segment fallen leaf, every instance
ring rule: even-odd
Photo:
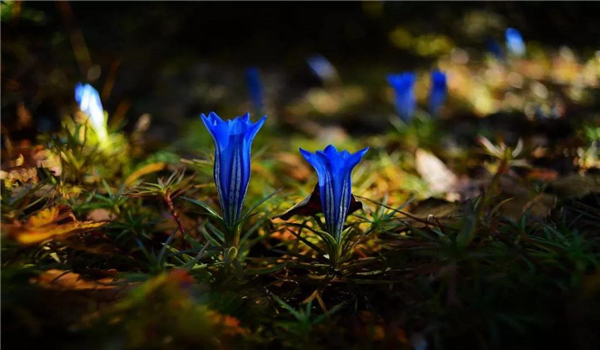
[[[116,218],[115,214],[106,209],[101,208],[99,209],[95,209],[89,212],[86,219],[97,222],[106,221],[112,221],[116,219]]]
[[[140,283],[128,282],[110,275],[110,270],[105,272],[105,277],[95,279],[90,277],[85,277],[77,273],[69,271],[55,269],[51,269],[42,273],[36,277],[30,278],[30,283],[36,286],[45,293],[44,297],[49,304],[48,307],[53,310],[55,307],[62,317],[73,314],[72,318],[79,319],[84,315],[89,313],[91,305],[102,309],[112,304],[123,297],[129,290]]]
[[[500,208],[500,210],[504,216],[508,217],[516,221],[527,211],[532,216],[540,218],[546,217],[554,207],[556,203],[556,195],[541,193],[536,195],[524,194],[513,197],[510,200],[505,202]]]
[[[167,164],[163,162],[158,162],[156,163],[152,163],[141,167],[128,176],[125,182],[126,185],[130,185],[138,179],[143,176],[149,174],[163,170],[166,166]]]
[[[552,181],[558,179],[559,173],[556,171],[552,169],[544,168],[535,168],[530,170],[527,174],[527,178],[535,179],[547,182]]]
[[[111,290],[115,289],[115,283],[117,280],[111,277],[107,277],[96,280],[91,280],[85,279],[79,274],[72,272],[55,269],[46,271],[34,278],[32,278],[30,282],[34,283],[43,288],[59,290],[101,290],[99,289]]]
[[[27,245],[38,244],[50,239],[54,239],[61,240],[76,234],[91,231],[106,224],[106,222],[78,221],[67,206],[58,206],[44,209],[33,215],[25,222],[15,222],[14,224],[4,225],[8,232],[8,236],[20,243]]]
[[[573,197],[582,197],[591,192],[600,192],[600,176],[596,175],[590,175],[584,176],[573,174],[560,178],[552,183],[551,186],[552,192],[562,197],[572,198]]]
[[[427,219],[430,217],[434,217],[438,219],[449,218],[455,217],[457,213],[460,208],[460,203],[456,202],[451,202],[441,199],[433,198],[429,198],[414,205],[414,208],[409,212],[414,216],[423,219]]]
[[[426,182],[433,193],[445,193],[454,191],[458,182],[458,178],[441,160],[431,153],[421,149],[417,149],[415,156],[415,166],[417,171],[423,179]]]
[[[283,213],[275,216],[274,215],[273,219],[278,219],[287,220],[295,215],[307,216],[311,216],[318,213],[322,212],[321,202],[319,188],[318,183],[314,188],[313,192],[307,197],[299,203],[294,206]],[[348,215],[358,210],[363,208],[363,204],[359,201],[352,195]]]
[[[23,102],[19,102],[17,106],[18,125],[18,129],[26,128],[31,127],[33,119],[31,114]]]

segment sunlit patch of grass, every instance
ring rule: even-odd
[[[552,344],[551,333],[595,335],[598,307],[600,259],[598,179],[600,130],[587,111],[567,116],[565,106],[593,107],[600,74],[598,56],[583,57],[566,48],[551,53],[535,43],[528,44],[526,57],[501,60],[456,47],[446,36],[416,35],[399,26],[389,36],[394,45],[427,57],[438,57],[437,66],[448,74],[449,99],[438,119],[424,109],[429,89],[429,70],[416,72],[415,90],[417,107],[411,120],[402,121],[393,114],[393,98],[385,84],[380,66],[356,74],[375,87],[346,84],[339,77],[298,95],[281,108],[283,115],[270,116],[254,145],[249,171],[251,175],[240,221],[230,227],[225,224],[214,177],[214,147],[199,118],[183,125],[182,137],[168,145],[149,146],[144,133],[151,119],[143,116],[130,134],[114,126],[96,134],[85,117],[66,118],[58,132],[40,136],[36,146],[21,147],[5,142],[1,178],[3,307],[16,334],[47,334],[56,328],[107,346],[114,344],[127,348],[259,348],[263,347],[416,348],[471,344],[474,338],[482,349],[512,346],[512,339],[523,339],[523,347]],[[286,220],[274,218],[312,194],[319,179],[297,148],[322,149],[329,143],[352,152],[371,147],[352,175],[352,192],[363,207],[348,216],[338,238],[327,232],[324,216],[318,210]],[[335,123],[349,116],[381,123],[383,131],[347,130]],[[486,117],[508,118],[507,111],[530,130],[501,130]],[[478,32],[484,24],[476,13],[468,32]],[[238,110],[241,106],[227,105],[225,114]],[[50,309],[59,300],[60,310]]]

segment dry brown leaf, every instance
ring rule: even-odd
[[[166,168],[167,164],[164,162],[158,162],[156,163],[152,163],[144,166],[136,170],[136,171],[129,175],[125,181],[125,185],[130,185],[138,179],[143,176],[152,173],[160,171]]]
[[[584,176],[573,174],[559,178],[551,184],[552,192],[561,197],[573,198],[574,197],[582,197],[591,192],[600,192],[600,176],[591,174]]]
[[[55,175],[60,175],[62,170],[60,162],[57,156],[40,145],[32,146],[25,144],[18,148],[9,151],[3,151],[2,154],[3,161],[1,167],[0,177],[12,182],[17,181],[24,183],[30,181],[37,182],[37,168],[46,168]]]
[[[437,193],[446,193],[454,190],[458,182],[458,177],[438,158],[434,155],[422,149],[417,149],[415,157],[415,166],[417,171],[423,179],[429,186],[432,192]]]
[[[19,102],[17,106],[18,125],[18,129],[27,128],[32,126],[32,123],[33,119],[31,114],[23,102]]]
[[[115,274],[117,271],[112,270],[105,271],[105,277],[97,279],[86,277],[73,272],[55,269],[51,269],[42,273],[38,276],[30,279],[30,283],[34,284],[43,290],[50,293],[44,295],[48,298],[51,308],[57,308],[63,312],[65,307],[69,308],[68,313],[75,313],[77,319],[86,314],[90,311],[90,301],[93,301],[95,306],[102,307],[107,306],[124,296],[126,292],[139,283],[128,283],[110,275],[111,273]]]
[[[504,216],[508,217],[515,221],[518,220],[527,212],[532,216],[540,218],[547,217],[556,204],[556,196],[544,193],[541,193],[534,196],[527,194],[518,195],[505,202],[500,208],[500,210]]]
[[[87,219],[95,222],[108,221],[112,221],[116,219],[116,215],[108,210],[103,208],[99,208],[101,209],[95,209],[89,212],[87,216]]]
[[[423,219],[427,219],[431,217],[435,217],[437,219],[443,219],[450,218],[455,216],[459,209],[461,204],[457,202],[451,202],[441,199],[433,198],[429,198],[414,205],[410,212],[414,216]]]
[[[38,179],[37,174],[37,168],[24,168],[20,167],[18,168],[14,168],[9,171],[0,170],[0,180],[6,180],[12,183],[17,182],[17,181],[21,183],[26,183],[30,181],[37,183]]]
[[[547,182],[557,180],[559,176],[558,172],[552,169],[544,168],[534,168],[529,171],[527,175],[528,178],[533,179],[539,180]]]
[[[65,206],[59,206],[44,209],[32,216],[25,223],[19,222],[8,225],[4,225],[8,232],[9,237],[22,244],[29,245],[41,243],[49,239],[63,239],[79,233],[88,232],[100,227],[106,224],[106,222],[93,222],[89,221],[81,222],[76,219],[69,208]]]
[[[48,289],[63,290],[83,290],[116,289],[114,284],[116,281],[114,278],[108,277],[96,280],[87,280],[77,273],[54,269],[46,271],[31,280],[31,282]]]
[[[303,216],[312,216],[318,213],[322,213],[322,208],[318,183],[314,187],[313,192],[307,197],[289,209],[282,213],[274,216],[273,219],[279,218],[283,220],[287,220],[296,215]],[[363,209],[363,204],[356,199],[354,195],[351,195],[351,202],[349,208],[348,215],[351,214],[360,209]]]

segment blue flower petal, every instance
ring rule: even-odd
[[[88,116],[92,126],[101,139],[106,137],[106,122],[103,108],[98,91],[89,84],[84,84],[78,83],[75,88],[75,98],[79,106],[80,110]]]
[[[316,151],[314,154],[300,148],[300,152],[303,156],[316,170],[319,180],[319,189],[321,204],[329,233],[339,240],[352,202],[351,187],[351,173],[353,169],[360,161],[369,148],[366,148],[351,155],[348,151],[338,152],[333,145],[329,145],[322,151]]]
[[[255,111],[261,111],[263,107],[263,85],[260,76],[259,70],[255,66],[247,69],[246,73],[247,85],[252,102],[254,106]]]
[[[416,109],[416,98],[414,92],[414,86],[416,79],[416,74],[409,72],[404,73],[388,75],[387,79],[390,86],[394,89],[396,100],[396,109],[399,116],[406,122],[410,121],[412,118]]]
[[[252,141],[265,121],[266,117],[253,124],[250,120],[249,114],[225,122],[212,111],[208,117],[201,113],[201,118],[215,142],[214,180],[217,188],[224,219],[227,226],[232,227],[238,222],[241,217],[244,200],[250,178],[250,162]]]
[[[515,56],[522,56],[525,54],[526,50],[525,44],[520,32],[516,29],[512,28],[508,28],[505,33],[506,43],[507,48],[509,52]]]
[[[438,114],[440,109],[444,103],[446,99],[447,91],[447,79],[446,74],[440,71],[433,71],[431,74],[431,87],[429,97],[429,110],[430,114],[434,116]]]

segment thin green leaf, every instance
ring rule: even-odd
[[[201,207],[208,212],[209,216],[220,220],[223,221],[223,218],[212,208],[207,204],[198,200],[192,198],[186,197],[180,197],[183,199],[187,201],[197,205]]]
[[[264,197],[251,207],[242,217],[239,221],[240,222],[244,222],[251,214],[254,210],[267,201],[282,190],[282,188],[279,188],[272,193]]]

